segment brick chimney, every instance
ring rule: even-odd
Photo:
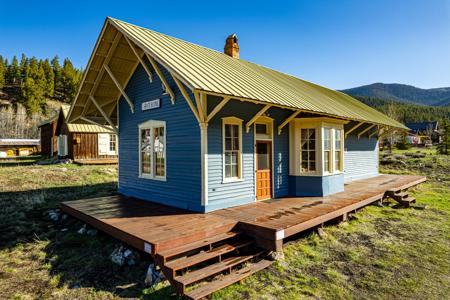
[[[224,49],[224,53],[229,56],[235,58],[239,59],[239,52],[238,39],[236,34],[232,34],[227,37]]]

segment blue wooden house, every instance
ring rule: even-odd
[[[223,53],[111,18],[107,18],[89,61],[78,93],[69,113],[69,122],[117,126],[119,138],[119,193],[192,211],[205,212],[264,200],[289,196],[324,196],[343,191],[347,182],[378,176],[378,140],[384,135],[396,130],[407,130],[405,126],[347,95],[239,58],[238,36],[230,35],[226,40]]]

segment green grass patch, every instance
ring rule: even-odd
[[[448,254],[450,247],[450,157],[436,155],[431,148],[422,159],[406,156],[404,151],[395,151],[395,155],[405,155],[404,163],[396,165],[383,165],[381,172],[396,174],[426,174],[430,180],[410,191],[420,205],[427,205],[426,209],[400,209],[395,207],[395,202],[383,207],[369,206],[361,210],[346,223],[325,226],[326,237],[321,238],[314,232],[288,243],[284,250],[286,258],[284,262],[277,262],[267,269],[247,278],[241,283],[230,286],[211,295],[212,299],[432,299],[447,299],[450,292],[450,260]],[[174,291],[166,281],[150,288],[144,286],[144,278],[149,261],[144,255],[134,267],[118,267],[111,262],[109,256],[119,242],[101,232],[96,236],[78,235],[77,231],[83,224],[73,219],[61,224],[52,222],[47,213],[57,207],[61,201],[114,194],[117,188],[117,168],[110,166],[44,165],[0,167],[0,299],[103,299],[126,298],[157,299],[176,299]],[[414,154],[418,149],[408,149]]]

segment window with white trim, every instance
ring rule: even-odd
[[[111,152],[115,153],[117,149],[117,136],[114,134],[110,134],[109,137],[109,148],[110,152]]]
[[[323,151],[324,155],[323,168],[324,173],[331,173],[332,169],[331,163],[332,163],[331,134],[332,129],[330,128],[323,128]]]
[[[317,118],[297,118],[290,122],[290,175],[299,176],[303,175],[308,176],[325,176],[340,173],[344,171],[344,150],[343,126],[347,121],[323,117]]]
[[[223,181],[225,182],[239,180],[242,178],[242,120],[234,117],[223,118]]]
[[[302,128],[301,131],[300,144],[301,142],[301,155],[300,160],[301,172],[303,173],[316,172],[316,128]]]
[[[157,121],[151,120],[139,125],[139,175],[143,178],[165,180],[166,178],[166,127],[164,121]]]
[[[343,153],[343,145],[342,141],[343,131],[342,129],[334,129],[335,134],[334,143],[335,143],[334,150],[335,155],[334,156],[335,165],[334,170],[340,172],[344,171],[343,170],[343,157],[342,159]]]

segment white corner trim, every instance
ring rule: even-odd
[[[277,231],[275,235],[275,239],[277,240],[281,240],[285,238],[285,233],[284,229]]]

